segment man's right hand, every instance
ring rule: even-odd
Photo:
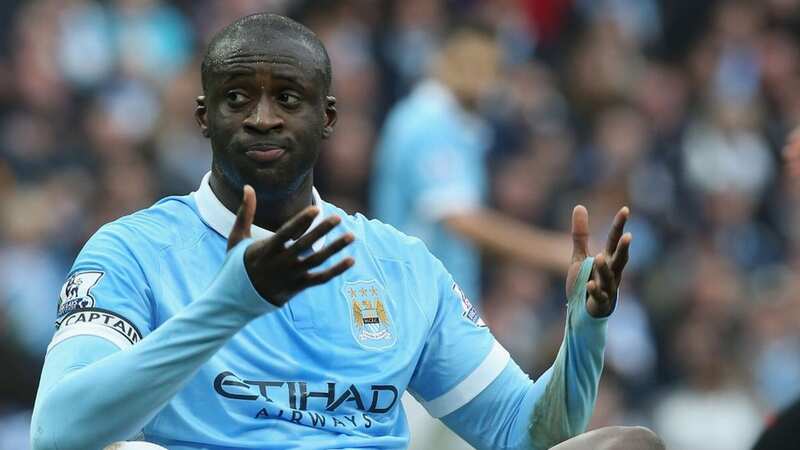
[[[276,306],[282,306],[298,293],[309,287],[322,284],[341,274],[354,265],[354,259],[350,257],[345,258],[326,270],[315,272],[310,271],[322,264],[354,241],[353,233],[346,233],[318,251],[307,253],[312,244],[327,234],[340,223],[341,219],[337,216],[328,217],[313,229],[306,232],[319,212],[319,208],[310,205],[278,229],[272,237],[251,243],[245,253],[245,265],[249,278],[260,295]],[[256,197],[254,189],[247,184],[244,188],[243,201],[237,213],[237,217],[228,239],[228,247],[229,251],[244,239],[252,237],[250,230],[254,219],[256,208]],[[297,239],[292,245],[286,246],[287,241]]]

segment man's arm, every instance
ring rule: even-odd
[[[584,431],[593,411],[599,379],[603,365],[607,318],[614,308],[617,289],[627,257],[631,236],[622,232],[629,212],[624,208],[617,214],[605,251],[593,259],[588,257],[588,215],[584,207],[577,207],[573,215],[573,262],[568,273],[567,282],[569,297],[564,339],[554,364],[534,384],[513,361],[484,389],[467,403],[447,412],[441,419],[450,427],[477,448],[534,449],[547,449]],[[433,399],[427,404],[436,404],[437,400]]]
[[[494,210],[479,207],[474,209],[459,211],[445,217],[441,220],[447,228],[476,244],[483,249],[502,257],[519,261],[534,269],[542,269],[561,273],[569,267],[570,261],[568,257],[569,238],[566,234],[541,230]]]
[[[607,318],[592,318],[585,308],[586,289],[593,263],[592,259],[586,259],[583,263],[576,288],[569,300],[564,338],[556,360],[534,383],[512,360],[492,383],[470,402],[442,419],[445,424],[478,449],[547,449],[584,431],[593,411],[600,375],[602,371],[606,332]]]
[[[569,237],[566,233],[550,232],[532,226],[499,211],[484,206],[482,187],[485,182],[485,169],[480,161],[468,156],[469,152],[452,146],[436,137],[429,140],[416,140],[413,145],[419,148],[414,152],[409,152],[399,170],[409,170],[407,177],[408,189],[415,194],[412,200],[413,214],[423,220],[441,225],[451,232],[473,243],[476,247],[504,258],[514,259],[536,270],[546,270],[562,274],[569,266]],[[377,202],[372,208],[379,212],[384,208]]]
[[[56,334],[46,359],[32,420],[31,439],[34,450],[99,449],[112,442],[132,438],[177,393],[188,379],[231,337],[252,320],[281,306],[297,293],[308,287],[326,282],[351,267],[354,261],[348,257],[322,272],[309,272],[353,241],[352,235],[346,234],[319,251],[303,258],[298,256],[339,223],[338,216],[329,218],[303,236],[318,211],[314,208],[308,208],[293,218],[270,239],[254,242],[248,239],[255,210],[255,195],[252,188],[246,187],[244,201],[229,239],[229,253],[217,277],[202,297],[193,302],[135,345],[121,351],[110,341],[98,336],[75,335],[75,327],[63,325]],[[297,242],[287,247],[286,242],[301,235]]]
[[[243,256],[249,241],[245,241],[231,252],[219,275],[204,297],[195,301],[135,345],[122,351],[101,338],[93,336],[75,336],[55,345],[47,355],[32,420],[31,431],[32,449],[39,450],[99,449],[110,443],[131,438],[175,395],[189,378],[232,336],[253,319],[275,308],[261,298],[253,288],[244,269]]]

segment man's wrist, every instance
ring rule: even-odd
[[[245,252],[254,239],[250,238],[243,240],[230,250],[217,277],[209,289],[209,293],[215,300],[224,302],[226,306],[240,311],[248,315],[255,317],[271,311],[278,308],[260,295],[252,282],[245,265]]]
[[[568,301],[568,306],[573,312],[569,316],[571,321],[570,326],[577,329],[593,328],[604,333],[607,326],[608,319],[611,315],[596,317],[590,314],[588,310],[587,286],[591,276],[592,268],[594,261],[594,257],[587,257],[582,263],[571,295]]]

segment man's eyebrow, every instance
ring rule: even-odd
[[[276,70],[272,72],[272,78],[290,82],[296,84],[300,86],[304,86],[307,82],[306,78],[302,72],[298,71],[288,71]]]
[[[275,79],[286,81],[295,84],[300,87],[306,88],[307,84],[311,82],[301,68],[297,66],[287,64],[286,67],[276,67],[271,70],[271,76]],[[227,64],[218,68],[217,71],[223,77],[221,82],[226,83],[239,77],[250,76],[258,72],[255,68],[244,65],[241,61],[235,64]]]

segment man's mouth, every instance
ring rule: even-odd
[[[264,163],[272,162],[280,158],[285,152],[285,148],[270,144],[254,145],[248,146],[247,150],[245,153],[246,156],[255,162]]]

